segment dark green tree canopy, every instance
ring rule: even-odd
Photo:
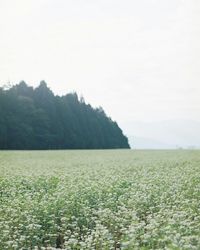
[[[94,108],[90,105],[86,104],[83,97],[79,98],[76,93],[70,93],[63,96],[55,96],[43,80],[37,88],[30,87],[23,80],[20,83],[8,89],[0,88],[0,149],[100,149],[123,148],[129,148],[128,139],[124,136],[122,131],[119,127],[116,122],[114,122],[107,116],[102,108]]]

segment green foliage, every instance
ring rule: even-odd
[[[112,121],[104,112],[101,108],[95,109],[85,103],[83,97],[79,99],[76,93],[68,94],[64,96],[54,96],[53,92],[49,89],[43,80],[38,87],[34,89],[28,86],[23,82],[8,89],[0,89],[0,149],[92,149],[129,148],[128,140],[123,134],[117,123]]]
[[[200,249],[200,217],[199,188],[200,170],[199,165],[200,151],[132,151],[128,150],[90,151],[0,151],[0,249],[10,250],[15,249],[53,249],[58,248],[72,250],[84,249],[110,250],[121,249],[126,250],[171,249],[182,250]]]

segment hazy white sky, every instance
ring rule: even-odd
[[[94,106],[101,105],[112,118],[120,123],[137,120],[146,121],[180,118],[200,120],[200,0],[82,0],[0,0],[0,85],[10,82],[16,83],[23,79],[30,85],[37,86],[40,80],[44,79],[56,94],[63,94],[75,90]]]

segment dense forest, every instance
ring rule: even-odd
[[[123,148],[129,148],[128,139],[123,134],[117,123],[111,120],[105,113],[102,108],[94,108],[90,105],[85,103],[84,98],[79,98],[76,93],[70,93],[63,96],[54,95],[52,91],[48,88],[46,83],[43,80],[37,88],[30,87],[23,81],[18,84],[9,88],[0,88],[0,149],[100,149]]]

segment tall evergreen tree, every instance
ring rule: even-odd
[[[118,127],[117,123],[112,121],[105,113],[102,108],[95,109],[90,105],[85,103],[83,97],[79,98],[76,93],[72,93],[62,96],[55,96],[43,80],[38,87],[34,89],[23,81],[9,89],[0,88],[0,149],[100,149],[123,148],[129,148],[127,137],[124,136],[122,130]]]

